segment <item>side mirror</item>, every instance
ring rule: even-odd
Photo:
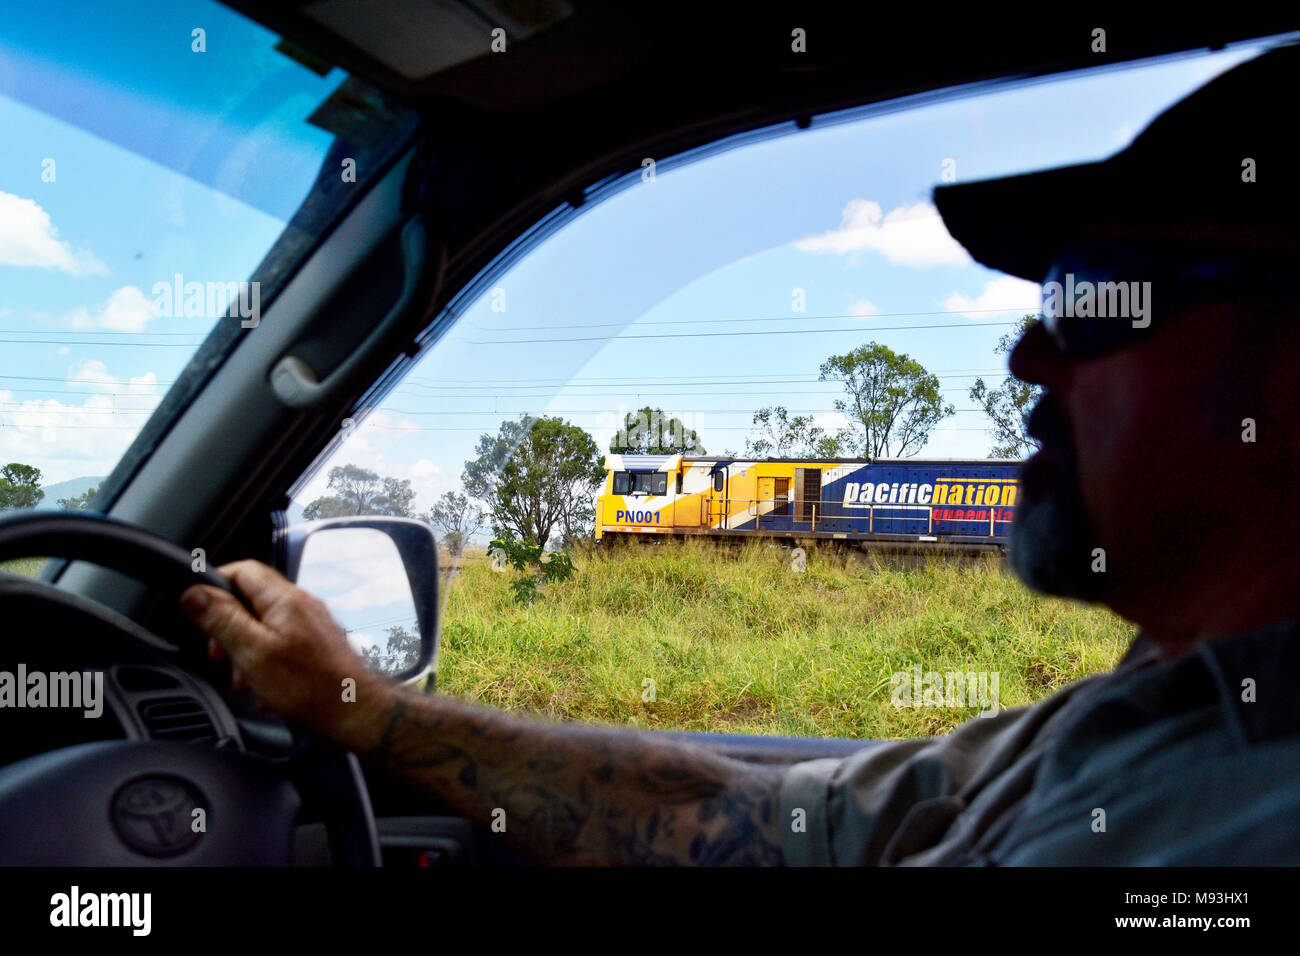
[[[436,538],[430,526],[414,519],[372,516],[330,518],[275,529],[273,544],[276,567],[288,578],[323,601],[372,670],[407,684],[425,678],[425,689],[432,691],[435,675],[432,669],[438,638],[438,575]]]

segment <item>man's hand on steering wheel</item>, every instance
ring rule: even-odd
[[[215,659],[230,658],[233,688],[250,690],[258,702],[281,717],[358,750],[372,743],[365,728],[374,728],[376,712],[389,706],[397,687],[369,671],[323,603],[268,566],[250,559],[226,564],[219,569],[249,601],[253,615],[231,594],[206,585],[193,585],[181,595],[181,608],[209,638],[209,654]]]

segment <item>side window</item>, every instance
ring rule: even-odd
[[[1120,618],[1029,593],[985,552],[947,559],[955,546],[1001,547],[1015,506],[973,504],[957,480],[979,472],[1013,437],[995,435],[999,400],[1025,408],[1033,394],[1008,383],[1005,348],[1042,303],[1039,285],[988,272],[949,236],[929,197],[936,184],[1088,162],[1110,155],[1170,103],[1248,54],[1244,49],[998,87],[857,120],[846,115],[784,137],[758,138],[629,180],[549,234],[538,233],[450,305],[445,329],[374,408],[359,408],[293,494],[290,520],[362,513],[425,519],[438,533],[442,609],[437,691],[518,711],[671,730],[896,738],[944,733],[975,715],[1035,701],[1069,681],[1112,666],[1133,636]],[[497,537],[531,545],[539,560],[523,569],[489,556]],[[882,394],[913,394],[911,382],[927,382],[923,407],[884,406]],[[59,479],[104,472],[69,458]],[[704,634],[726,634],[724,653],[696,644]],[[373,638],[385,642],[390,622],[376,614]],[[980,610],[1015,606],[1014,622]],[[664,503],[672,468],[681,497]],[[96,441],[117,434],[94,422]],[[939,674],[942,702],[928,687]],[[935,544],[918,559],[911,545]]]

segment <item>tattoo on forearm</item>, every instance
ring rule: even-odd
[[[535,723],[445,700],[399,695],[389,714],[381,739],[367,758],[391,772],[440,796],[454,809],[486,827],[494,807],[506,810],[507,837],[519,848],[541,860],[562,863],[682,865],[749,865],[782,863],[778,797],[783,768],[749,765],[697,748],[630,731]]]

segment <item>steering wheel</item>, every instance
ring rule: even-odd
[[[333,863],[356,866],[380,866],[376,824],[358,761],[340,746],[295,727],[292,755],[278,762],[246,754],[236,740],[223,747],[169,740],[114,740],[80,744],[29,757],[0,768],[0,865],[286,865],[292,861],[295,825],[304,801],[325,823]],[[94,513],[26,512],[0,519],[0,560],[41,556],[88,561],[140,580],[173,600],[189,585],[205,583],[239,596],[229,581],[215,570],[193,570],[190,551],[138,527]],[[173,647],[106,606],[37,580],[0,576],[0,614],[12,622],[11,611],[32,610],[109,627],[156,651]]]

